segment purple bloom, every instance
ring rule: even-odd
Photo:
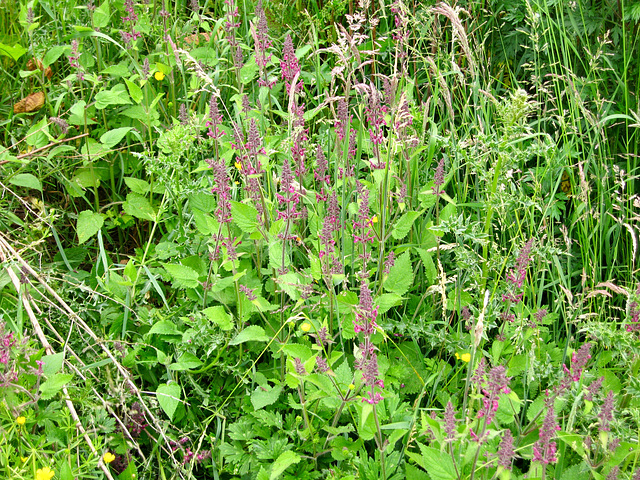
[[[531,252],[533,244],[533,239],[529,239],[520,252],[513,270],[507,275],[506,279],[518,288],[522,288],[526,274],[526,269],[531,260]]]
[[[395,262],[395,254],[392,250],[388,255],[387,258],[384,263],[384,268],[383,273],[387,275],[390,273],[390,268],[394,266]]]
[[[268,27],[266,15],[262,4],[262,0],[259,0],[255,9],[255,14],[257,18],[257,24],[254,28],[252,24],[252,33],[255,43],[255,54],[256,62],[261,70],[262,71],[271,58],[271,54],[266,53],[272,44],[268,36]],[[260,85],[264,87],[268,85]]]
[[[456,425],[455,410],[451,402],[452,401],[448,401],[444,413],[444,418],[445,424],[444,428],[446,435],[446,442],[452,442],[455,438],[457,432]]]
[[[560,429],[557,423],[554,408],[554,398],[547,391],[545,402],[546,414],[542,425],[539,432],[539,438],[535,443],[533,447],[533,461],[539,461],[544,465],[557,462],[556,451],[556,443],[552,441],[555,437],[555,432]]]
[[[483,384],[481,390],[483,394],[483,405],[478,414],[478,418],[485,418],[486,425],[490,424],[494,417],[498,409],[499,393],[510,393],[508,385],[509,379],[506,375],[506,370],[504,366],[500,365],[492,368],[488,373],[486,381]]]
[[[600,415],[599,420],[600,426],[599,430],[602,432],[610,432],[610,425],[613,419],[614,403],[614,398],[613,391],[610,390],[606,397],[602,406],[600,410]]]
[[[318,356],[316,360],[316,369],[322,373],[325,373],[330,370],[327,361],[324,357],[320,356]]]
[[[301,376],[308,374],[300,358],[296,357],[294,360],[295,369],[297,374]]]
[[[498,453],[498,465],[511,471],[513,460],[515,456],[515,452],[513,447],[514,441],[511,431],[507,429],[503,435],[499,448]]]
[[[337,137],[341,141],[345,138],[348,125],[350,121],[350,117],[348,113],[348,106],[345,98],[341,97],[338,101],[337,112],[337,118],[335,128]]]
[[[445,170],[444,171],[445,166],[445,162],[444,158],[441,158],[436,169],[434,176],[434,186],[432,189],[435,195],[439,196],[445,192],[439,188],[444,184]]]
[[[285,81],[285,83],[287,94],[291,93],[292,82],[301,72],[290,35],[288,33],[284,41],[283,53],[283,58],[281,62],[282,77]],[[303,87],[303,82],[301,81],[294,86],[294,93],[301,91]]]
[[[257,297],[254,293],[254,290],[249,288],[244,285],[240,284],[239,287],[240,291],[242,291],[247,297],[250,301],[253,301],[257,299]]]
[[[604,377],[600,377],[592,382],[591,383],[587,388],[587,392],[586,392],[584,397],[586,401],[593,401],[593,396],[597,394],[600,390],[601,387],[604,380]]]
[[[209,126],[207,135],[214,140],[219,138],[223,136],[224,132],[221,131],[219,127],[222,121],[222,116],[219,111],[217,99],[216,95],[212,95],[210,99],[209,108],[209,118],[206,124],[207,128]]]

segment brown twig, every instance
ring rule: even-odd
[[[57,145],[63,143],[79,139],[89,135],[89,133],[83,133],[83,134],[53,142],[29,152],[24,153],[17,156],[16,159],[20,159],[29,157],[34,155],[41,151],[45,150],[49,148]],[[4,160],[0,161],[0,165],[2,165],[10,162],[10,160]]]

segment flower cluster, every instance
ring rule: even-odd
[[[223,160],[206,159],[207,162],[213,171],[215,184],[211,191],[217,198],[216,216],[218,221],[221,225],[220,230],[215,237],[215,246],[211,256],[212,261],[220,258],[220,247],[225,245],[227,252],[228,260],[234,261],[238,258],[234,242],[234,239],[221,234],[223,224],[228,224],[232,221],[230,181],[226,166]]]
[[[219,138],[223,136],[224,132],[221,131],[219,127],[221,124],[223,118],[219,111],[217,99],[216,95],[212,95],[210,99],[209,106],[209,118],[205,125],[208,129],[207,135],[214,140]]]
[[[322,248],[319,252],[320,259],[327,255],[328,261],[323,265],[324,274],[328,276],[333,273],[341,273],[341,265],[337,257],[334,255],[336,242],[334,237],[340,226],[339,218],[340,212],[336,192],[333,190],[327,206],[327,210],[322,229],[319,234],[319,238],[321,242]]]
[[[382,125],[387,125],[383,115],[388,111],[386,106],[382,104],[380,92],[372,85],[370,87],[365,110],[367,119],[369,126],[369,135],[374,148],[374,159],[371,160],[371,169],[384,169],[386,166],[386,162],[382,161],[379,152],[379,147],[384,141],[384,137],[382,129]]]
[[[285,82],[286,91],[288,95],[291,94],[291,90],[293,89],[293,93],[300,92],[303,88],[303,81],[298,81],[294,84],[294,80],[299,76],[301,72],[298,60],[296,56],[291,36],[287,33],[283,48],[283,57],[281,63],[282,78]]]
[[[482,384],[481,392],[483,393],[482,406],[478,413],[478,418],[485,418],[485,425],[489,425],[493,420],[498,409],[499,399],[500,393],[510,393],[509,385],[509,379],[506,375],[506,370],[504,366],[498,365],[490,370],[486,376],[486,381]]]
[[[79,49],[78,51],[79,46],[78,41],[74,39],[71,44],[72,48],[71,53],[68,58],[70,66],[76,68],[76,76],[79,81],[84,81],[84,71],[79,62]]]
[[[544,420],[539,432],[539,438],[535,443],[533,447],[533,461],[539,461],[544,465],[557,462],[556,452],[557,448],[556,443],[553,439],[555,439],[555,432],[561,429],[557,423],[554,407],[554,403],[555,395],[550,395],[548,391],[546,392],[545,405],[546,411]]]
[[[371,292],[366,281],[364,279],[361,283],[359,301],[359,305],[356,312],[356,317],[353,323],[356,334],[362,333],[362,340],[358,347],[359,355],[356,355],[355,368],[361,371],[364,385],[369,388],[366,392],[367,396],[362,398],[362,401],[374,405],[378,404],[383,398],[380,393],[375,390],[375,387],[384,388],[384,381],[379,376],[376,348],[371,341],[371,337],[377,328],[376,320],[378,312],[378,306],[374,307]]]
[[[242,49],[236,37],[235,33],[237,29],[241,24],[238,19],[239,15],[238,8],[234,3],[234,0],[225,0],[225,4],[228,5],[228,9],[224,26],[227,41],[233,54],[234,66],[238,72],[243,67],[243,54]]]
[[[637,298],[629,303],[629,314],[630,322],[626,326],[626,332],[633,332],[640,331],[640,303],[639,305],[640,297],[640,283],[636,290],[635,295]]]
[[[124,8],[127,13],[126,17],[122,17],[122,20],[125,25],[125,30],[122,30],[120,33],[126,45],[131,46],[131,43],[142,36],[142,34],[134,29],[138,21],[138,17],[135,11],[134,4],[134,0],[124,0]]]

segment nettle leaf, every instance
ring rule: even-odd
[[[399,219],[392,230],[392,235],[394,239],[399,240],[404,238],[408,233],[411,229],[416,219],[420,216],[422,212],[414,211],[408,211]]]
[[[164,267],[166,271],[170,274],[173,280],[173,286],[177,288],[196,288],[199,284],[198,280],[199,276],[198,272],[191,268],[180,264],[166,264]]]
[[[163,411],[166,413],[171,421],[180,402],[181,394],[181,389],[179,385],[174,383],[168,385],[164,384],[159,385],[156,392],[158,402]]]
[[[54,375],[43,383],[40,386],[41,400],[48,400],[52,398],[68,383],[73,379],[73,374],[65,374],[59,373]]]
[[[301,459],[299,455],[289,449],[281,454],[277,458],[272,465],[269,480],[274,480],[280,477],[283,472],[291,465],[299,463]]]
[[[433,284],[437,276],[437,272],[436,267],[433,261],[432,253],[425,249],[419,248],[417,250],[423,263],[425,269],[425,273],[430,285]]]
[[[132,104],[124,84],[117,84],[110,90],[103,90],[97,93],[95,99],[96,100],[95,105],[98,110],[103,109],[110,105],[121,105]]]
[[[64,358],[64,352],[57,352],[59,353],[43,356],[41,360],[44,362],[43,368],[43,372],[45,376],[50,377],[59,372],[62,367],[63,362]]]
[[[243,330],[230,341],[229,345],[236,345],[250,341],[255,341],[264,342],[269,341],[270,338],[266,335],[263,328],[255,325],[252,325],[247,327]]]
[[[223,306],[214,306],[204,309],[203,312],[207,318],[216,324],[224,331],[228,331],[234,329],[234,323],[232,317],[226,311]]]
[[[389,293],[387,294],[383,294],[379,296],[375,299],[375,305],[379,307],[378,314],[383,314],[387,312],[391,308],[395,306],[399,305],[404,298],[400,295],[393,293]]]
[[[96,234],[102,227],[104,223],[104,215],[87,210],[82,212],[78,216],[77,224],[78,242],[80,245]]]
[[[198,358],[192,354],[187,352],[182,355],[178,360],[178,361],[170,365],[169,368],[170,370],[179,371],[184,371],[194,369],[200,367],[204,363]]]
[[[154,334],[161,335],[181,335],[180,331],[178,331],[174,323],[169,320],[160,320],[153,325],[149,331],[148,335]]]
[[[121,141],[132,128],[133,127],[122,127],[107,131],[100,137],[100,141],[106,148],[111,149]]]
[[[145,220],[155,221],[157,214],[147,198],[141,195],[134,193],[129,193],[126,198],[126,200],[123,205],[123,208],[126,213],[134,217]]]
[[[251,234],[256,230],[257,222],[257,209],[250,205],[241,202],[231,201],[231,210],[234,222],[244,233]]]
[[[18,174],[12,177],[9,181],[12,185],[33,189],[37,190],[42,191],[42,187],[41,183],[39,179],[33,175],[28,173],[24,173],[22,174]]]
[[[436,449],[431,447],[427,447],[422,444],[419,444],[420,450],[422,454],[422,461],[420,465],[427,471],[432,480],[453,480],[458,478],[452,459],[448,456]]]
[[[261,409],[276,402],[278,399],[282,390],[282,386],[276,386],[272,387],[268,385],[263,386],[258,386],[255,391],[251,395],[251,402],[253,406],[256,411]]]
[[[396,259],[394,266],[390,270],[389,276],[384,283],[384,288],[388,291],[397,294],[401,296],[405,294],[413,284],[413,272],[411,262],[410,252],[409,250]]]

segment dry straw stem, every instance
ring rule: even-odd
[[[22,266],[25,272],[33,276],[55,300],[55,305],[60,309],[85,332],[89,335],[92,341],[101,348],[114,365],[129,387],[130,391],[135,394],[143,408],[149,422],[164,441],[165,445],[169,445],[169,440],[160,426],[160,422],[155,417],[146,404],[139,390],[131,378],[129,373],[115,357],[108,347],[56,292],[52,287],[48,285],[8,242],[4,234],[0,231],[0,261],[5,263],[12,259],[17,260]],[[49,354],[54,352],[46,337],[28,302],[25,294],[23,300],[37,336]],[[73,405],[65,388],[64,393],[67,399],[67,405],[78,427],[83,434],[92,452],[97,453],[90,439],[83,429]],[[9,266],[5,267],[13,282],[17,291],[20,292],[20,281]],[[175,457],[173,452],[163,446],[162,448],[167,452],[176,465],[181,463]],[[106,467],[100,459],[99,464],[104,471]],[[67,361],[67,364],[76,370],[71,364]],[[112,476],[108,476],[109,480],[113,480]],[[184,478],[181,472],[179,478]]]
[[[472,76],[474,76],[476,69],[476,64],[471,51],[466,31],[460,20],[459,13],[464,10],[460,7],[452,7],[446,3],[442,2],[431,8],[432,12],[446,17],[451,23],[453,27],[452,33],[453,31],[452,43],[455,43],[456,38],[458,38],[461,47],[468,61]]]
[[[104,463],[102,457],[93,444],[91,439],[84,428],[69,394],[66,385],[62,388],[64,395],[66,404],[75,423],[76,428],[80,431],[92,453],[98,457],[98,463],[108,480],[114,480],[108,468]],[[49,343],[33,311],[28,297],[26,291],[23,291],[21,297],[26,312],[30,319],[36,335],[45,349],[48,355],[54,354],[55,352]],[[5,267],[6,270],[12,282],[17,293],[21,291],[19,279],[15,273],[10,267]],[[0,261],[5,262],[8,260],[7,253],[7,244],[4,238],[0,235]]]

